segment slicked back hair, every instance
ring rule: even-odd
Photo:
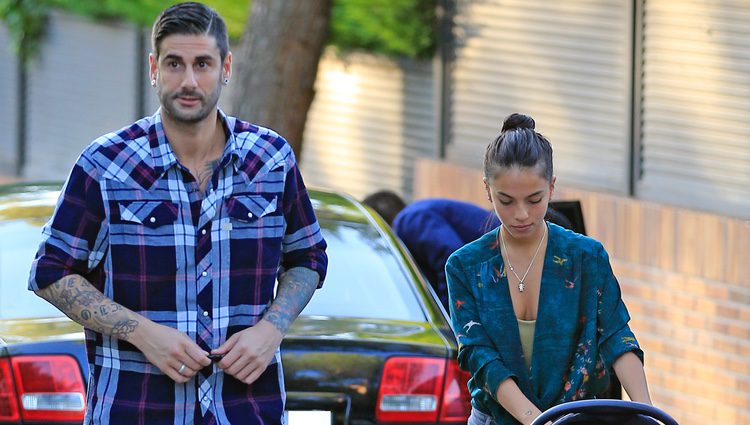
[[[152,29],[152,48],[156,58],[159,58],[162,40],[171,35],[177,34],[184,35],[206,35],[214,38],[219,49],[222,64],[228,53],[229,47],[226,24],[218,13],[206,5],[195,2],[183,2],[171,6],[160,13],[155,22]]]

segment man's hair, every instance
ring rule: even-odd
[[[206,35],[214,37],[220,53],[222,63],[227,56],[229,47],[227,31],[225,23],[219,14],[204,4],[193,2],[183,2],[171,6],[160,13],[155,22],[152,29],[152,48],[157,60],[160,54],[160,45],[163,39],[173,34],[188,35]]]
[[[406,204],[396,193],[388,190],[380,190],[365,197],[362,203],[373,209],[390,225],[392,225],[395,218],[398,213],[405,208]]]

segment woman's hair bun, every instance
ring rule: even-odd
[[[528,128],[529,129],[535,129],[535,121],[530,117],[526,115],[518,113],[513,113],[504,120],[501,132],[505,132],[511,130]]]

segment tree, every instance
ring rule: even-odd
[[[319,61],[327,39],[332,5],[331,0],[305,0],[299,1],[253,0],[250,17],[240,48],[235,56],[231,106],[233,115],[276,130],[288,140],[299,159],[301,155],[301,145],[306,117],[314,96],[314,87]]]

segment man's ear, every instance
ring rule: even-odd
[[[158,65],[157,60],[154,54],[150,52],[149,57],[149,76],[152,82],[154,82],[158,80]]]
[[[232,70],[231,66],[232,62],[232,53],[231,51],[227,53],[227,54],[222,65],[223,69],[223,79],[228,80],[230,79]]]

